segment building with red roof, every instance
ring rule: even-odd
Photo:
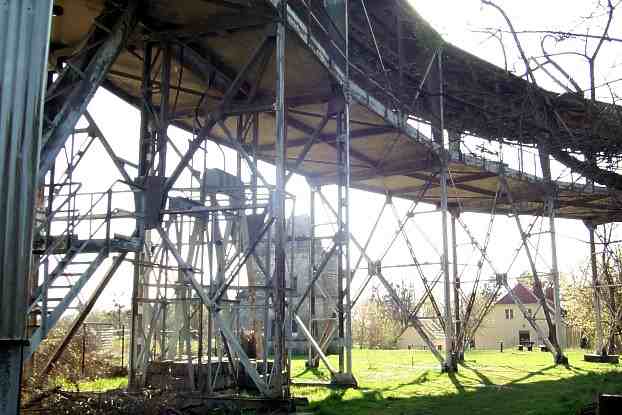
[[[499,348],[501,342],[507,347],[512,347],[521,344],[533,344],[537,346],[544,344],[543,340],[524,315],[515,300],[516,297],[525,307],[528,313],[534,317],[537,325],[547,337],[549,333],[541,305],[532,289],[521,283],[517,283],[512,290],[511,294],[507,293],[496,302],[482,323],[475,336],[475,348]],[[548,288],[544,291],[552,318],[554,318],[554,297],[552,288]],[[560,332],[560,341],[563,347],[567,346],[569,336],[567,323],[562,320],[562,326]]]

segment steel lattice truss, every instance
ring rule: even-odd
[[[591,227],[620,219],[618,174],[578,160],[605,158],[619,154],[619,108],[569,95],[556,96],[444,42],[406,1],[368,2],[314,2],[302,0],[153,2],[140,9],[137,2],[67,1],[53,21],[49,60],[58,77],[50,77],[44,109],[43,144],[37,177],[43,193],[37,206],[41,218],[35,225],[35,253],[40,270],[34,273],[28,315],[35,329],[25,356],[30,356],[104,262],[109,266],[48,364],[50,369],[123,262],[132,262],[133,277],[130,387],[137,388],[149,383],[149,371],[168,360],[180,361],[186,388],[210,394],[222,388],[243,386],[245,377],[264,398],[289,398],[289,352],[294,324],[307,341],[308,365],[325,364],[336,384],[353,386],[351,312],[371,282],[377,279],[447,371],[456,370],[465,343],[472,338],[500,292],[510,289],[507,270],[500,270],[487,254],[496,214],[512,216],[522,243],[514,255],[526,254],[544,321],[537,322],[517,297],[513,299],[559,363],[566,359],[553,327],[561,321],[555,233],[555,217],[583,220]],[[100,86],[141,110],[140,144],[134,159],[127,160],[115,154],[116,138],[104,136],[85,107]],[[305,176],[311,186],[311,232],[305,235],[309,257],[304,283],[297,287],[294,262],[297,235],[288,233],[285,210],[294,202],[284,187],[295,172]],[[504,164],[462,153],[459,139],[466,134],[486,139],[532,146],[538,150],[542,178],[511,169]],[[120,175],[119,180],[90,199],[87,210],[75,214],[80,188],[72,174],[95,139],[100,142]],[[387,256],[399,240],[408,250],[412,275],[425,289],[414,310],[405,308],[386,274]],[[436,267],[425,267],[409,227],[421,203],[436,205],[442,242]],[[350,233],[349,188],[353,187],[388,196],[364,245]],[[464,234],[478,259],[470,291],[462,287],[457,255],[457,232]],[[206,140],[237,150],[237,174],[219,171],[207,163]],[[392,214],[397,232],[380,257],[372,257],[368,252],[382,217]],[[444,354],[435,349],[421,321],[423,304],[428,303],[446,338]],[[585,183],[560,183],[551,178],[551,156],[587,178]],[[461,213],[478,212],[492,215],[484,239],[477,240]],[[335,222],[332,235],[316,236],[315,207],[318,198]],[[474,309],[475,298],[492,274],[495,284],[481,309]],[[193,134],[189,143],[177,143],[168,134],[169,125],[179,127]],[[550,260],[543,262],[534,238],[543,235],[551,241]],[[259,160],[274,164],[276,183],[268,183],[258,167]],[[338,348],[339,366],[334,368],[325,355],[331,343]],[[116,233],[115,222],[131,219],[136,225],[130,232]],[[399,196],[413,203],[402,216],[392,201]],[[135,207],[116,207],[117,194],[131,195]],[[257,350],[252,357],[242,340],[248,330]],[[413,120],[431,125],[431,138],[414,127]],[[549,284],[557,295],[551,307],[543,292]],[[334,201],[322,190],[329,185],[336,186]],[[50,289],[65,289],[54,302]],[[537,217],[526,227],[520,215]],[[328,248],[318,248],[316,241],[329,239]],[[77,276],[60,287],[59,280]],[[86,139],[75,147],[76,135]]]

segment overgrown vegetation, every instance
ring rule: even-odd
[[[599,241],[597,247],[597,288],[601,305],[601,314],[604,346],[609,354],[619,353],[622,348],[622,306],[622,292],[619,288],[622,284],[622,252],[615,242],[611,240],[615,225],[607,225],[602,227],[602,232],[597,233]],[[579,273],[572,275],[563,288],[562,292],[567,321],[572,325],[579,328],[581,332],[589,341],[589,347],[594,346],[596,341],[596,323],[594,307],[594,284],[592,280],[590,264],[588,262]]]
[[[393,348],[404,324],[394,317],[393,314],[395,303],[390,299],[385,299],[376,289],[372,296],[359,306],[355,311],[353,318],[353,342],[361,348]]]
[[[64,390],[104,390],[124,386],[118,381],[110,383],[109,378],[123,374],[123,370],[119,366],[118,357],[110,350],[102,348],[97,335],[94,331],[87,329],[82,330],[68,345],[49,373],[43,373],[46,366],[56,347],[66,332],[68,324],[64,323],[53,330],[34,355],[34,360],[30,366],[26,366],[22,400],[26,402],[43,391],[59,387]]]

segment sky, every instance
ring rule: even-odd
[[[499,41],[482,31],[505,26],[498,13],[489,7],[482,7],[479,0],[412,0],[413,7],[448,41],[501,67],[505,65]],[[593,9],[594,2],[574,0],[520,1],[505,0],[497,2],[504,7],[518,31],[547,29],[585,31],[585,18]],[[98,90],[88,109],[119,156],[136,161],[139,126],[139,111],[104,90]],[[524,253],[515,254],[522,241],[512,219],[504,216],[494,216],[488,253],[495,269],[485,265],[482,272],[483,279],[491,279],[495,272],[507,272],[512,280],[530,269]],[[438,275],[441,248],[440,215],[436,213],[422,213],[415,216],[405,229],[414,247],[418,262],[429,263],[423,267],[428,280]],[[580,272],[588,260],[587,230],[581,222],[560,219],[556,221],[559,267],[563,279]],[[76,179],[82,182],[82,192],[106,190],[119,176],[100,144],[95,142],[76,173]],[[352,189],[351,196],[351,230],[360,243],[364,243],[385,197]],[[413,283],[419,292],[422,288],[414,267],[402,267],[413,262],[404,242],[400,236],[383,261],[386,276],[394,283],[402,282]],[[110,308],[116,302],[128,307],[131,291],[132,267],[125,262],[97,305],[98,309]],[[466,290],[476,276],[479,257],[464,231],[457,232],[460,271]],[[615,78],[622,54],[618,54],[619,44],[608,43],[603,48],[597,67],[597,83]],[[373,259],[379,259],[396,233],[395,219],[389,210],[380,224],[378,232],[370,245],[369,254]],[[207,143],[207,165],[232,171],[236,165],[234,152]],[[308,187],[303,177],[294,176],[286,189],[296,196],[296,215],[306,214],[309,210]],[[491,219],[490,215],[465,213],[460,217],[482,245]],[[547,234],[533,240],[534,248],[538,253],[538,269],[546,278],[551,265],[550,241]],[[586,65],[578,58],[559,57],[583,88],[587,86]],[[504,34],[509,69],[518,74],[525,72],[508,35]],[[528,55],[539,55],[539,37],[524,34],[521,38]],[[188,144],[189,134],[172,127],[169,132],[172,140],[182,149]],[[559,43],[551,39],[547,43],[550,52],[578,48],[570,41]],[[116,222],[115,231],[128,235],[133,231],[133,221]],[[114,200],[114,208],[131,209],[130,198],[121,196]],[[394,200],[398,216],[405,214],[410,202]],[[260,170],[270,181],[274,176],[274,167],[262,164]],[[540,75],[538,81],[544,87],[556,90],[561,88]],[[602,100],[611,99],[607,88],[600,88],[597,93]],[[354,292],[365,273],[364,269],[356,275],[353,284]],[[106,267],[102,267],[85,291],[89,292]],[[620,35],[620,21],[614,21],[612,36]],[[547,222],[538,221],[534,229],[548,230]],[[319,213],[317,223],[329,221],[327,214]],[[420,205],[418,212],[434,210],[433,206]],[[564,176],[564,169],[554,164],[554,171]],[[525,217],[522,221],[526,227],[534,218]],[[352,248],[353,263],[357,258],[358,251]],[[189,179],[182,176],[180,183],[187,183]],[[334,195],[331,188],[326,190],[327,195]],[[505,149],[504,153],[511,157],[511,151]],[[175,164],[174,155],[168,164]],[[79,204],[86,203],[86,195]],[[435,291],[440,293],[441,283]],[[76,137],[77,144],[83,137]],[[124,187],[118,183],[115,188]]]

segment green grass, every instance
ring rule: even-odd
[[[582,352],[572,351],[568,352],[570,367],[553,366],[551,354],[541,352],[489,351],[469,352],[465,358],[465,363],[456,375],[441,374],[437,362],[431,354],[421,351],[412,352],[407,350],[353,350],[353,371],[359,383],[359,388],[346,390],[315,387],[293,386],[293,395],[308,397],[312,409],[321,414],[397,414],[458,414],[467,413],[512,415],[558,414],[573,415],[581,407],[591,402],[597,393],[622,393],[622,369],[617,365],[606,365],[583,362]],[[294,380],[328,379],[328,371],[324,368],[312,371],[305,369],[303,358],[293,359],[292,370]],[[337,356],[330,356],[331,363],[337,368]]]
[[[115,389],[127,388],[128,382],[128,377],[113,377],[111,378],[98,378],[93,380],[83,381],[79,382],[77,389],[74,384],[61,380],[57,383],[65,390],[70,391],[91,392],[103,392]]]
[[[597,393],[622,393],[622,367],[583,362],[583,352],[569,351],[570,367],[552,365],[552,356],[548,353],[507,351],[503,353],[492,351],[467,352],[465,363],[456,375],[440,374],[438,363],[429,352],[400,350],[358,350],[353,351],[354,372],[360,388],[345,390],[325,387],[293,386],[292,395],[309,398],[310,410],[320,414],[375,414],[390,415],[413,414],[422,415],[467,414],[574,415],[578,409],[592,402]],[[322,366],[316,370],[305,369],[303,356],[292,360],[293,381],[329,379],[328,371]],[[103,392],[107,390],[127,387],[126,376],[82,382],[78,385],[81,391]],[[337,368],[337,356],[329,356],[331,363]],[[66,389],[73,390],[73,386],[66,384]]]

